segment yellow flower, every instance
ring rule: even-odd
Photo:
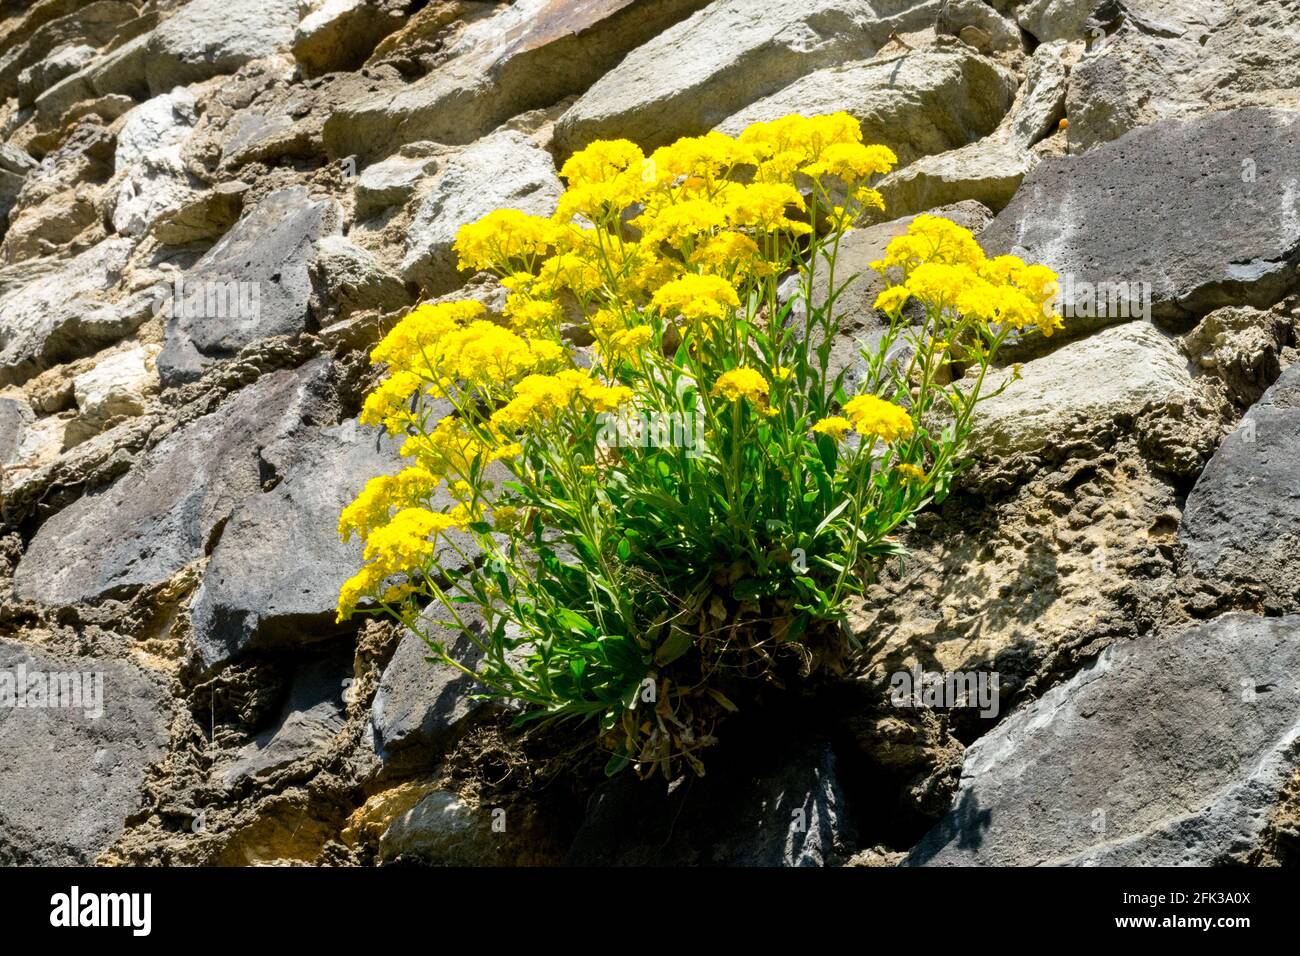
[[[568,159],[560,170],[560,175],[569,182],[569,188],[559,201],[556,218],[562,222],[580,214],[596,223],[642,200],[653,186],[653,176],[647,174],[645,157],[639,147],[625,139],[594,142]]]
[[[722,397],[729,401],[736,401],[745,397],[757,405],[761,405],[769,393],[769,384],[762,374],[752,368],[737,368],[724,373],[716,381],[712,391],[713,395]]]
[[[880,145],[865,145],[855,142],[835,142],[825,147],[816,162],[808,164],[800,171],[816,179],[826,175],[836,176],[848,183],[874,175],[888,173],[897,163],[897,157],[892,150]]]
[[[652,301],[657,308],[665,312],[675,312],[692,322],[721,319],[725,316],[727,309],[739,307],[739,298],[733,286],[723,278],[709,275],[687,274],[662,286],[654,295]]]
[[[794,186],[787,183],[760,183],[745,185],[732,185],[723,194],[723,202],[727,219],[733,226],[753,228],[763,232],[782,230],[803,234],[811,232],[811,225],[789,219],[786,215],[786,210],[791,207],[801,210],[806,209],[806,204],[802,196]]]
[[[888,443],[912,435],[913,423],[909,414],[905,409],[871,394],[862,394],[848,401],[844,407],[845,414],[852,422],[854,427],[860,434],[877,436]]]
[[[896,285],[886,289],[878,295],[873,305],[874,308],[881,310],[891,315],[896,315],[912,295],[904,285]]]
[[[459,256],[461,269],[497,269],[504,274],[516,273],[519,262],[527,263],[538,257],[545,255],[548,249],[559,241],[561,227],[553,221],[511,209],[492,211],[474,223],[462,226],[458,231],[454,247]]]
[[[427,356],[439,341],[466,322],[482,318],[486,311],[481,303],[471,300],[440,303],[427,303],[419,305],[392,329],[371,352],[371,362],[388,364],[391,369],[428,373]]]
[[[852,426],[851,422],[846,418],[839,416],[830,416],[820,420],[813,425],[811,430],[816,433],[826,435],[837,441],[841,440]]]
[[[423,467],[411,466],[394,475],[382,475],[371,478],[353,502],[343,509],[337,526],[340,539],[347,542],[354,534],[364,540],[374,528],[386,523],[393,508],[404,508],[427,500],[439,485],[439,478]]]
[[[924,470],[914,465],[907,463],[900,463],[895,466],[896,471],[907,481],[924,482],[928,476]]]

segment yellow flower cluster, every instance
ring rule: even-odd
[[[1063,326],[1052,305],[1057,291],[1057,275],[1044,265],[1027,265],[1019,257],[1009,255],[987,258],[969,231],[946,219],[921,214],[914,219],[906,233],[891,240],[884,257],[871,266],[887,278],[900,272],[902,279],[879,294],[874,306],[894,316],[913,298],[991,325],[1002,325],[1017,329],[1034,326],[1047,336]]]
[[[863,394],[850,399],[845,405],[843,411],[859,434],[875,436],[887,442],[893,442],[911,435],[913,431],[913,424],[910,414],[899,406],[871,394]]]
[[[567,369],[555,375],[530,375],[519,382],[510,401],[491,416],[492,425],[502,431],[527,428],[555,417],[578,402],[583,403],[584,411],[609,412],[632,400],[633,394],[629,387],[604,385],[587,370]]]
[[[744,398],[757,405],[761,405],[765,402],[770,390],[769,383],[760,372],[751,368],[738,368],[723,373],[716,381],[711,393],[733,402]]]

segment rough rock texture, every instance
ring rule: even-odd
[[[1156,634],[1110,647],[1092,666],[1012,716],[967,750],[954,810],[913,851],[906,862],[913,865],[1220,865],[1243,860],[1264,829],[1270,812],[1294,772],[1300,715],[1300,686],[1294,677],[1300,661],[1300,617],[1266,618],[1234,614],[1175,633]]]
[[[0,639],[0,701],[4,704],[0,726],[0,756],[6,769],[0,780],[0,865],[88,865],[118,837],[126,817],[139,808],[146,769],[163,756],[168,738],[168,703],[159,681],[128,662],[49,653],[8,639]],[[49,688],[53,680],[62,706],[52,707],[50,694],[34,695]],[[26,706],[15,707],[15,695],[21,695]],[[78,690],[78,696],[63,698],[64,693]],[[15,687],[21,677],[26,687]]]
[[[1294,213],[1296,184],[1300,179],[1300,116],[1289,112],[1243,109],[1183,122],[1167,121],[1134,132],[1080,156],[1048,160],[1036,167],[1009,205],[980,237],[989,252],[1016,252],[1052,266],[1062,277],[1063,294],[1073,286],[1074,300],[1061,302],[1077,321],[1070,324],[1077,331],[1117,321],[1117,315],[1084,315],[1085,284],[1149,283],[1152,318],[1173,320],[1197,317],[1219,306],[1238,304],[1266,306],[1280,298],[1294,282],[1295,265],[1300,254],[1300,220]],[[1208,233],[1202,225],[1211,220],[1217,225]]]
[[[452,248],[458,229],[497,208],[511,208],[537,215],[550,215],[562,191],[551,156],[518,132],[502,131],[482,139],[458,155],[441,170],[414,215],[406,239],[406,254],[400,265],[402,278],[419,283],[425,291],[436,295],[448,292],[458,284],[458,260]]]
[[[243,347],[259,339],[308,330],[311,286],[308,268],[318,239],[336,230],[341,214],[336,200],[311,198],[303,187],[292,187],[269,194],[181,278],[181,301],[173,293],[166,332],[166,344],[157,364],[165,384],[172,385],[195,380],[210,363],[234,356]]]
[[[701,5],[704,0],[589,0],[578,5],[557,0],[521,0],[490,18],[470,26],[451,50],[448,64],[393,96],[386,94],[340,111],[326,123],[326,144],[332,155],[380,156],[402,143],[425,139],[448,143],[469,143],[513,115],[555,102],[586,89],[628,52]]]
[[[1267,612],[1300,611],[1300,580],[1296,573],[1296,556],[1300,548],[1300,374],[1300,365],[1294,365],[1270,388],[1223,441],[1189,495],[1180,535],[1191,571],[1222,590],[1245,587]]]
[[[921,156],[947,151],[993,131],[1011,106],[1016,87],[1014,76],[994,63],[961,46],[891,55],[816,71],[739,111],[718,125],[719,130],[734,136],[753,122],[768,121],[795,112],[811,115],[844,111],[861,121],[864,141],[890,146],[904,165]]]
[[[558,121],[555,136],[561,152],[573,152],[595,139],[629,138],[647,147],[658,147],[682,135],[701,134],[744,107],[815,70],[873,56],[894,33],[931,26],[938,4],[929,0],[873,5],[865,0],[813,0],[776,6],[757,0],[714,0],[708,6],[637,49],[593,85]],[[666,63],[676,64],[676,69],[664,69]]]
[[[297,373],[285,371],[266,376],[209,414],[172,433],[155,445],[130,474],[109,487],[83,497],[42,524],[17,569],[14,581],[18,596],[46,603],[71,603],[164,581],[212,548],[235,507],[260,491],[269,467],[260,452],[274,441],[294,432],[329,405],[324,363],[318,362]]]
[[[1287,96],[1295,106],[1294,92],[1300,85],[1300,39],[1295,28],[1297,11],[1291,0],[1232,0],[1226,3],[1129,3],[1116,32],[1094,30],[1092,49],[1078,64],[1069,89],[1070,151],[1084,151],[1137,127],[1165,119],[1186,118],[1227,106],[1270,105]]]
[[[573,0],[0,0],[0,862],[97,862],[119,865],[331,865],[620,863],[882,865],[921,860],[1295,863],[1300,774],[1286,707],[1300,598],[1294,579],[1300,305],[1295,0]],[[501,321],[506,290],[495,276],[460,273],[451,245],[458,227],[498,207],[550,213],[566,156],[595,137],[628,136],[644,147],[781,114],[846,109],[901,159],[879,186],[889,205],[844,237],[837,279],[844,322],[829,359],[854,392],[867,372],[858,350],[882,339],[873,261],[918,212],[945,215],[977,232],[990,253],[1017,251],[1061,271],[1066,329],[1013,335],[992,377],[1022,376],[978,410],[971,466],[895,535],[908,556],[886,561],[848,610],[857,648],[839,673],[747,698],[705,757],[709,776],[672,785],[605,778],[587,726],[517,724],[510,707],[480,702],[468,677],[429,663],[421,637],[369,613],[335,621],[337,584],[355,568],[360,545],[336,538],[337,511],[371,474],[402,466],[390,440],[356,424],[377,338],[416,302],[471,297]],[[100,721],[3,705],[4,677],[18,660],[105,673],[108,709]],[[912,670],[997,676],[996,707],[901,705],[888,693],[894,677]],[[939,379],[962,388],[968,368],[954,364]],[[1079,673],[1105,651],[1110,670]],[[468,636],[448,636],[471,659]]]

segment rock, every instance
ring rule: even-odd
[[[109,659],[66,656],[0,638],[0,702],[5,716],[0,722],[0,757],[6,770],[0,780],[0,865],[88,866],[120,836],[127,817],[140,808],[147,767],[162,758],[169,738],[168,702],[157,680],[128,663]],[[79,689],[70,706],[48,706],[50,680],[58,681],[57,695]],[[38,689],[46,694],[46,706],[30,706]],[[22,694],[28,706],[14,707],[15,695]],[[26,686],[15,687],[21,676]]]
[[[759,100],[719,124],[718,129],[733,136],[755,121],[769,121],[794,112],[810,115],[844,111],[861,121],[864,141],[890,146],[904,165],[921,156],[943,152],[989,134],[998,126],[1013,102],[1016,85],[1014,76],[998,65],[961,47],[925,49],[827,68],[802,77],[776,93]]]
[[[15,593],[22,599],[54,604],[74,604],[163,582],[214,547],[225,525],[240,504],[261,492],[268,466],[259,453],[273,442],[300,429],[306,420],[328,421],[335,413],[326,380],[327,367],[323,358],[295,371],[271,372],[235,394],[215,410],[167,436],[145,454],[125,476],[106,488],[89,493],[52,516],[37,530],[14,575]]]
[[[360,220],[392,206],[404,205],[415,192],[420,183],[435,172],[439,165],[439,159],[429,156],[408,156],[399,154],[369,165],[356,178],[353,189],[355,200],[355,217]]]
[[[91,45],[74,43],[63,46],[53,51],[45,58],[27,67],[18,76],[18,99],[21,106],[30,106],[39,94],[58,81],[82,69],[97,56],[98,51]]]
[[[131,35],[132,22],[140,18],[139,13],[132,4],[115,0],[101,0],[85,5],[75,12],[47,22],[31,34],[25,42],[13,45],[6,44],[0,55],[0,97],[17,96],[20,88],[20,76],[24,70],[46,59],[57,50],[72,43],[99,47],[124,34]]]
[[[1005,208],[1039,158],[1029,148],[1053,130],[1064,113],[1067,72],[1067,46],[1063,43],[1041,45],[1028,63],[1025,81],[1012,112],[998,128],[985,138],[938,154],[925,156],[885,177],[878,186],[891,213],[915,213],[935,206],[970,200],[978,201],[996,212]]]
[[[35,103],[36,114],[48,125],[54,126],[78,103],[95,97],[111,95],[126,95],[137,101],[147,99],[150,93],[146,78],[147,51],[153,36],[151,32],[135,37],[110,53],[93,60],[83,69],[59,81],[37,96]]]
[[[485,690],[476,681],[447,664],[430,662],[431,651],[421,636],[407,629],[382,676],[370,713],[376,749],[386,768],[413,767],[443,751],[470,719],[491,709],[491,703],[472,698]],[[477,667],[482,655],[470,638],[439,627],[432,620],[450,621],[446,608],[434,602],[424,613],[431,637],[444,641],[451,655],[472,669]],[[487,631],[481,613],[474,605],[461,605],[460,615],[481,641]]]
[[[174,290],[166,328],[166,343],[157,363],[164,386],[169,387],[196,379],[209,365],[238,353],[239,349],[261,338],[298,333],[308,330],[311,286],[307,268],[320,237],[337,232],[343,214],[336,200],[311,198],[305,187],[293,186],[269,194],[240,221],[182,277],[180,289],[185,301],[176,301]]]
[[[373,255],[342,236],[326,236],[319,243],[316,255],[309,265],[312,288],[312,313],[322,328],[347,320],[356,312],[373,311],[382,314],[394,312],[411,304],[411,298],[403,282],[383,267]]]
[[[1244,408],[1256,403],[1282,373],[1281,356],[1290,336],[1290,323],[1282,308],[1266,312],[1248,307],[1227,307],[1210,313],[1190,332],[1182,338],[1182,350],[1208,374],[1220,380],[1229,400],[1236,406]]]
[[[238,787],[244,781],[265,782],[282,770],[326,752],[335,737],[345,726],[344,692],[351,680],[351,654],[339,652],[311,661],[299,667],[293,676],[288,697],[275,726],[265,731],[235,754],[232,764],[221,772],[222,784],[228,788]]]
[[[848,855],[852,831],[837,775],[835,754],[827,744],[803,739],[797,746],[774,747],[768,737],[769,748],[746,761],[720,769],[716,754],[710,753],[709,776],[688,779],[665,795],[662,784],[635,779],[628,771],[600,789],[589,805],[588,815],[574,839],[565,864],[583,866],[709,865],[716,866],[827,866]]]
[[[1233,0],[1229,3],[1178,5],[1144,3],[1137,6],[1151,11],[1149,18],[1129,13],[1113,36],[1097,37],[1088,54],[1081,59],[1071,76],[1068,109],[1071,120],[1068,135],[1071,152],[1080,152],[1116,138],[1134,128],[1167,119],[1182,119],[1229,106],[1274,106],[1300,86],[1300,38],[1294,28],[1296,11],[1288,0]],[[1291,94],[1292,106],[1299,105]]]
[[[170,93],[157,96],[128,113],[118,134],[114,165],[120,177],[112,219],[115,230],[120,234],[142,236],[157,217],[180,209],[199,185],[187,169],[181,153],[197,119],[193,94],[179,86]]]
[[[210,668],[254,647],[304,643],[329,637],[350,628],[334,623],[339,587],[362,565],[360,541],[341,542],[336,531],[340,511],[353,500],[371,476],[399,471],[408,462],[397,454],[401,442],[351,421],[333,426],[293,429],[258,448],[257,457],[263,483],[274,486],[241,500],[222,531],[190,608],[193,644],[204,666]],[[294,561],[285,563],[285,554],[295,554]]]
[[[7,226],[7,217],[21,190],[26,174],[37,165],[34,160],[22,150],[7,144],[0,144],[0,237],[2,237]]]
[[[1180,534],[1191,573],[1224,591],[1243,590],[1270,613],[1300,611],[1300,584],[1295,573],[1295,556],[1300,545],[1300,481],[1297,466],[1300,461],[1300,365],[1292,365],[1249,411],[1234,432],[1224,439],[1189,495]]]
[[[154,219],[149,232],[158,241],[166,245],[180,245],[214,239],[224,234],[239,218],[243,208],[243,200],[249,185],[236,180],[218,183],[210,189],[196,194],[191,193],[179,206],[165,210]]]
[[[384,4],[366,0],[317,0],[312,9],[296,27],[291,52],[309,76],[340,70],[354,70],[361,66],[373,51],[377,43],[401,25],[406,2]]]
[[[551,155],[518,132],[501,131],[478,141],[448,162],[434,181],[415,214],[406,236],[406,254],[400,266],[402,279],[419,283],[427,293],[436,295],[448,292],[461,282],[457,259],[452,247],[459,228],[499,208],[510,208],[541,216],[551,216],[562,190]]]
[[[354,155],[367,159],[390,155],[400,144],[426,139],[448,144],[470,143],[518,113],[552,104],[586,89],[629,52],[703,4],[704,0],[596,0],[578,5],[558,0],[520,0],[492,17],[472,22],[449,50],[450,58],[438,69],[395,94],[384,93],[339,110],[324,126],[325,147],[332,158]]]
[[[1300,247],[1300,219],[1294,215],[1294,183],[1300,175],[1300,153],[1295,147],[1300,121],[1296,114],[1251,108],[1224,112],[1185,122],[1168,121],[1140,129],[1082,155],[1045,160],[1033,169],[1009,205],[979,238],[988,253],[1016,252],[1028,260],[1043,262],[1061,274],[1067,327],[1078,332],[1129,317],[1101,307],[1103,288],[1111,298],[1139,298],[1144,282],[1150,289],[1150,316],[1182,324],[1224,305],[1270,306],[1292,285]]]
[[[47,273],[9,292],[0,291],[0,312],[6,320],[0,327],[0,384],[19,383],[53,365],[93,351],[134,331],[147,317],[148,311],[128,302],[111,303],[106,294],[120,279],[132,245],[128,239],[109,239],[62,263],[52,260]]]
[[[102,431],[109,421],[120,416],[142,415],[149,399],[158,392],[158,379],[154,364],[158,346],[138,346],[106,358],[75,378],[73,383],[75,399],[79,412],[77,419],[69,425],[68,438],[74,444]]]
[[[917,0],[888,4],[891,15],[879,15],[867,0],[820,0],[776,6],[759,0],[714,0],[708,6],[637,48],[591,86],[555,125],[555,143],[561,153],[572,153],[596,139],[627,138],[648,149],[664,145],[680,136],[702,134],[750,104],[775,93],[801,77],[821,69],[872,57],[894,34],[931,26],[938,8],[938,0]]]
[[[24,433],[35,417],[31,407],[24,401],[7,397],[0,397],[0,466],[9,465],[15,461],[19,450],[23,443]]]
[[[481,806],[447,790],[431,789],[412,807],[398,813],[387,826],[379,840],[380,863],[413,863],[438,866],[525,866],[552,865],[557,862],[553,835],[548,824],[535,809],[526,804],[510,807]]]
[[[1021,50],[1023,42],[1020,29],[1015,22],[1002,15],[982,0],[944,0],[935,23],[936,34],[958,36],[983,53],[1000,51]]]
[[[1140,416],[1145,409],[1170,403],[1192,405],[1195,397],[1186,359],[1171,341],[1148,323],[1130,322],[1065,345],[1048,355],[1023,364],[1021,380],[1012,382],[1002,394],[981,402],[975,413],[975,429],[971,437],[971,453],[992,458],[1035,453],[1049,447],[1064,448],[1102,432],[1116,421],[1130,421]],[[994,386],[1003,376],[994,371],[995,378],[985,386]]]
[[[1300,689],[1294,677],[1300,662],[1300,617],[1263,618],[1232,613],[1173,634],[1153,634],[1109,647],[1093,666],[1016,713],[967,749],[957,801],[951,813],[912,850],[907,865],[1078,865],[1211,866],[1243,861],[1258,839],[1294,770],[1294,742],[1300,729]]]
[[[299,0],[190,0],[154,30],[148,46],[146,76],[150,91],[157,93],[219,75],[231,73],[250,61],[289,50],[300,16]]]
[[[183,87],[178,87],[171,92],[156,96],[131,110],[123,121],[117,135],[114,163],[115,170],[120,172],[140,162],[158,150],[181,145],[190,134],[197,120],[194,95]]]
[[[959,493],[899,535],[908,558],[885,564],[850,618],[853,631],[864,644],[859,673],[887,693],[892,676],[919,666],[928,672],[998,675],[996,714],[982,718],[978,707],[940,711],[951,731],[967,741],[983,733],[1022,700],[1030,699],[1096,656],[1110,642],[1137,637],[1155,626],[1174,572],[1180,501],[1174,487],[1134,451],[1131,440],[1107,436],[1092,448],[1005,490],[992,503],[977,503]],[[890,745],[888,737],[877,745],[869,733],[859,736],[869,753]],[[894,723],[920,711],[888,707]],[[932,819],[948,811],[946,803],[928,816]],[[907,754],[879,761],[890,766]]]

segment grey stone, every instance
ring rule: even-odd
[[[148,316],[147,306],[133,300],[110,301],[107,294],[121,278],[133,243],[126,238],[108,239],[68,260],[50,259],[51,268],[31,281],[6,291],[0,286],[0,312],[5,318],[0,327],[0,385],[19,383],[57,363],[89,353],[134,331]],[[32,273],[25,262],[17,271],[24,276]]]
[[[1077,333],[1132,317],[1099,309],[1101,296],[1085,311],[1099,282],[1111,291],[1146,282],[1150,290],[1152,318],[1186,323],[1222,305],[1270,306],[1293,284],[1300,253],[1300,218],[1295,215],[1294,183],[1300,175],[1300,114],[1249,108],[1219,113],[1187,122],[1169,121],[1142,128],[1082,155],[1045,160],[1032,170],[1011,202],[979,238],[989,254],[1012,252],[1054,268],[1062,277],[1062,305],[1067,311],[1067,325]]]
[[[489,702],[472,699],[485,689],[469,676],[444,663],[430,661],[431,651],[421,635],[409,630],[404,633],[393,656],[384,671],[372,705],[371,717],[376,749],[386,767],[408,767],[430,758],[451,742],[468,719],[491,708]],[[424,612],[423,619],[429,638],[443,642],[451,656],[473,670],[482,661],[482,654],[472,639],[433,622],[452,620],[445,607],[435,602]],[[487,631],[481,612],[473,605],[461,605],[457,611],[478,640],[483,640]]]
[[[1247,413],[1234,432],[1226,437],[1200,476],[1187,500],[1180,532],[1190,571],[1226,590],[1238,588],[1254,593],[1267,610],[1300,611],[1300,578],[1295,569],[1300,548],[1300,365],[1292,365]]]
[[[784,741],[780,734],[764,735],[762,751],[725,765],[711,753],[708,777],[688,779],[667,795],[662,785],[636,779],[628,772],[603,787],[592,800],[586,818],[572,844],[566,863],[579,866],[644,865],[674,866],[691,865],[792,867],[825,866],[837,861],[852,843],[851,829],[831,747],[818,741]]]
[[[242,500],[222,532],[191,605],[192,641],[204,665],[210,667],[232,658],[251,647],[303,643],[331,636],[342,630],[334,621],[339,588],[361,565],[362,546],[359,541],[341,542],[336,531],[340,512],[374,475],[393,473],[410,463],[398,455],[400,442],[352,420],[339,425],[293,430],[258,449],[259,466],[275,487]]]
[[[22,444],[23,435],[27,425],[34,420],[34,414],[28,403],[12,398],[0,398],[0,467],[13,463],[16,455]]]
[[[150,91],[157,93],[214,76],[231,73],[250,61],[288,50],[300,18],[300,0],[191,0],[154,29],[148,48],[146,75]]]
[[[1070,82],[1068,136],[1071,152],[1084,151],[1137,127],[1166,119],[1186,118],[1230,106],[1300,106],[1300,34],[1295,30],[1296,10],[1291,0],[1233,0],[1217,3],[1199,0],[1172,5],[1146,0],[1126,4],[1117,30],[1108,36],[1094,29],[1090,49],[1073,70]]]
[[[458,229],[497,209],[510,208],[541,216],[551,216],[562,190],[551,155],[534,144],[524,135],[507,129],[477,141],[447,163],[435,179],[416,212],[407,233],[405,256],[400,266],[402,278],[419,283],[428,294],[439,295],[450,291],[462,282],[453,245]]]
[[[129,593],[142,586],[161,583],[212,549],[222,528],[239,505],[260,492],[268,469],[259,452],[302,426],[304,421],[328,421],[336,412],[327,379],[328,361],[321,358],[296,371],[271,372],[235,394],[215,410],[167,436],[111,486],[87,494],[48,519],[35,533],[14,574],[15,593],[22,599],[58,605],[92,600],[114,593]]]
[[[1232,613],[1172,634],[1153,634],[1110,646],[1092,666],[1014,714],[968,748],[954,808],[909,854],[907,865],[1083,865],[1208,866],[1245,861],[1294,773],[1300,727],[1300,617],[1266,618]]]
[[[108,659],[65,656],[0,638],[0,763],[6,770],[0,777],[0,865],[89,865],[120,836],[128,816],[140,808],[146,769],[164,755],[169,735],[168,703],[160,681],[128,663]],[[16,707],[5,691],[30,694],[35,675],[80,681],[83,707]],[[26,688],[15,688],[21,668],[26,671]],[[93,685],[99,697],[85,696]]]
[[[396,93],[383,93],[338,110],[324,125],[324,142],[331,158],[355,155],[367,160],[388,155],[402,144],[425,139],[453,145],[473,142],[508,119],[526,111],[552,105],[587,88],[632,50],[703,4],[705,0],[591,0],[580,5],[561,0],[520,0],[492,16],[470,24],[453,44],[443,65]]]
[[[114,162],[115,171],[120,172],[139,162],[157,150],[182,144],[190,134],[197,120],[194,95],[184,88],[179,87],[170,92],[158,95],[132,109],[124,118],[117,134]]]
[[[275,724],[237,752],[232,763],[221,772],[222,783],[228,788],[236,787],[245,781],[261,782],[270,779],[278,772],[326,752],[333,739],[345,726],[345,693],[352,676],[352,653],[339,652],[322,657],[298,667],[290,683],[289,695]]]
[[[355,70],[363,64],[378,42],[403,24],[404,0],[387,4],[373,0],[320,0],[299,24],[293,36],[292,53],[307,75],[312,76],[338,70]]]
[[[313,289],[312,310],[318,324],[323,328],[349,319],[356,312],[370,311],[387,314],[409,305],[411,300],[404,283],[385,268],[374,255],[342,236],[326,236],[319,242],[317,253],[308,266]]]
[[[982,0],[944,0],[935,23],[936,32],[941,35],[958,36],[983,52],[1019,50],[1024,46],[1020,29],[1014,21],[1003,15]]]
[[[873,56],[893,34],[932,26],[938,7],[938,0],[902,0],[883,5],[862,0],[820,0],[774,5],[764,0],[717,0],[628,54],[616,67],[604,75],[556,122],[555,141],[562,154],[576,151],[596,139],[628,138],[648,149],[664,145],[680,136],[704,133],[748,105],[817,70]]]
[[[166,343],[157,363],[164,385],[171,386],[194,380],[211,364],[234,355],[243,347],[261,338],[299,333],[308,330],[311,287],[308,266],[321,236],[337,232],[343,215],[336,200],[311,198],[305,187],[294,186],[269,194],[243,218],[183,276],[185,303],[171,302],[166,329]],[[207,291],[224,292],[225,306]]]
[[[753,122],[768,121],[793,113],[812,115],[844,111],[861,121],[864,142],[884,144],[894,150],[903,165],[919,157],[952,149],[991,133],[1003,119],[1014,99],[1016,80],[1007,70],[961,46],[926,49],[818,70],[757,101],[722,122],[717,129],[734,136]]]
[[[1005,391],[980,403],[974,417],[976,426],[969,443],[973,454],[993,458],[1020,453],[1033,454],[1051,446],[1060,447],[1095,434],[1116,420],[1131,421],[1148,407],[1174,403],[1190,405],[1195,401],[1187,360],[1172,341],[1147,323],[1127,323],[1062,346],[1044,357],[1023,364],[1021,380],[1011,382]],[[995,370],[985,389],[998,385],[1006,375]]]
[[[85,67],[97,54],[96,47],[76,43],[63,46],[53,51],[45,58],[27,67],[18,75],[18,97],[20,105],[27,106],[33,103],[37,95],[53,84]]]
[[[74,105],[97,96],[124,95],[141,100],[148,98],[150,92],[145,75],[147,52],[152,36],[151,32],[133,38],[110,53],[90,62],[85,68],[59,81],[42,92],[35,101],[36,113],[49,125],[57,124]]]
[[[210,189],[191,195],[180,206],[163,211],[151,224],[149,233],[161,243],[168,245],[181,245],[218,238],[237,222],[243,209],[243,198],[249,187],[241,181],[225,181],[217,184]]]
[[[374,213],[390,207],[405,204],[415,192],[420,183],[437,170],[439,162],[435,157],[395,155],[379,162],[370,164],[358,176],[354,183],[355,215],[358,220],[366,218]]]

